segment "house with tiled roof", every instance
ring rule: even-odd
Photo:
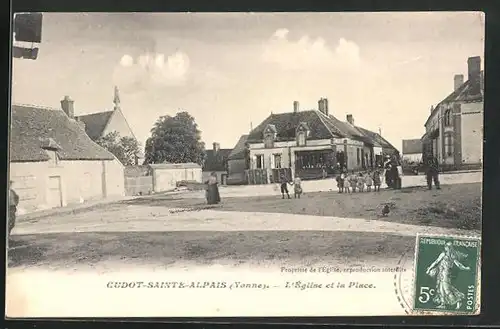
[[[431,107],[431,112],[424,125],[426,133],[422,136],[423,151],[426,155],[431,154],[437,158],[443,169],[482,168],[482,155],[484,108],[484,76],[481,67],[481,57],[476,56],[468,58],[468,79],[464,83],[464,75],[458,74],[454,76],[454,90],[434,107]]]
[[[136,139],[136,138],[131,128],[122,111],[118,87],[115,87],[114,94],[114,107],[112,110],[108,110],[94,113],[76,116],[72,113],[68,113],[68,116],[73,117],[77,120],[83,123],[87,134],[92,140],[96,141],[110,133],[117,132],[120,137],[130,137]],[[143,156],[141,153],[136,160],[136,165],[142,164]]]
[[[205,150],[205,157],[202,168],[202,177],[203,181],[208,180],[209,176],[214,172],[217,176],[218,182],[224,185],[227,183],[227,178],[228,174],[227,165],[228,157],[232,150],[230,149],[221,149],[219,143],[214,142],[211,150]]]
[[[246,134],[241,136],[236,144],[229,154],[228,159],[228,177],[227,181],[228,185],[246,184],[245,170],[249,169],[249,158],[247,152],[247,144],[248,134]]]
[[[422,140],[420,139],[406,139],[402,141],[402,155],[403,161],[410,163],[415,162],[419,164],[422,159]]]
[[[109,152],[91,140],[80,123],[69,117],[65,112],[73,108],[73,102],[67,96],[61,103],[65,110],[45,108],[31,105],[13,105],[11,112],[10,151],[10,170],[9,174],[13,189],[17,192],[20,198],[19,208],[25,212],[64,206],[74,203],[79,203],[92,200],[124,195],[124,177],[122,164]]]
[[[328,112],[328,99],[322,97],[318,102],[318,109],[300,111],[298,101],[293,102],[293,111],[271,115],[250,132],[247,141],[250,160],[250,169],[271,169],[290,168],[293,175],[304,178],[321,177],[324,168],[332,174],[338,165],[349,170],[358,170],[371,168],[381,163],[385,147],[386,153],[397,153],[397,150],[378,134],[356,126],[352,115],[347,115],[345,122],[339,120]]]

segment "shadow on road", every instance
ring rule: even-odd
[[[407,248],[413,248],[414,237],[366,232],[338,231],[333,232],[319,231],[235,231],[230,232],[212,231],[179,231],[177,232],[123,232],[91,233],[71,233],[20,235],[13,237],[19,246],[8,251],[9,267],[32,266],[50,267],[54,269],[80,266],[91,267],[99,263],[109,261],[131,265],[153,264],[165,267],[177,262],[191,262],[207,265],[223,262],[236,264],[269,262],[283,264],[291,262],[303,265],[319,262],[326,263],[330,261],[335,263],[344,262],[352,264],[359,264],[365,261],[380,261],[384,259],[398,259]]]

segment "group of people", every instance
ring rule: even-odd
[[[342,167],[341,171],[336,176],[336,180],[339,193],[347,193],[379,191],[382,183],[382,176],[389,188],[401,189],[402,171],[400,161],[395,157],[385,159],[384,166],[375,169],[357,173],[352,170],[350,175],[346,168]],[[291,198],[287,185],[293,186],[294,198],[300,198],[303,192],[302,185],[300,177],[295,177],[292,182],[283,172],[279,180],[282,199]],[[432,189],[432,182],[440,190],[438,162],[436,158],[432,156],[427,156],[424,162],[428,189]],[[221,200],[219,192],[217,176],[214,171],[205,183],[206,185],[206,196],[207,204],[211,205],[220,203]],[[15,212],[13,217],[15,218]]]
[[[336,176],[337,185],[338,189],[338,193],[343,193],[360,192],[364,192],[366,187],[366,192],[371,192],[373,186],[373,191],[380,191],[381,182],[381,178],[380,171],[378,170],[363,172],[356,174],[353,170],[349,176],[348,171],[344,169],[344,171]]]
[[[285,194],[289,200],[291,197],[288,190],[288,184],[292,185],[294,188],[294,198],[300,198],[301,195],[303,191],[302,189],[301,182],[301,178],[297,176],[294,180],[290,182],[289,180],[283,172],[280,176],[280,188],[282,196],[282,199],[285,199]]]

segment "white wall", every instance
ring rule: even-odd
[[[174,168],[172,169],[153,169],[153,187],[155,192],[159,192],[171,190],[175,188],[177,182],[182,181],[193,181],[201,183],[202,181],[202,168]]]
[[[413,154],[403,154],[403,157],[402,155],[403,160],[411,162],[420,162],[422,159],[422,153],[415,153]]]
[[[50,176],[59,176],[61,180],[61,197],[63,206],[84,201],[101,199],[106,197],[103,192],[107,190],[107,196],[122,196],[124,195],[124,180],[123,167],[119,161],[95,161],[58,161],[57,163],[53,161],[35,162],[14,162],[10,163],[10,179],[13,180],[13,187],[20,197],[20,202],[19,207],[26,212],[41,210],[49,208],[48,201],[48,188]],[[103,169],[106,168],[106,187],[104,190],[103,181]]]
[[[124,196],[125,194],[125,188],[124,167],[118,159],[113,161],[103,161],[105,173],[106,181],[106,189],[105,187],[107,197],[111,197]]]
[[[462,155],[462,163],[467,164],[476,164],[482,162],[483,126],[484,119],[483,102],[479,103],[466,103],[461,105],[461,133]]]
[[[109,121],[108,124],[103,132],[103,136],[107,134],[115,131],[119,133],[121,138],[122,137],[134,137],[134,136],[121,110],[117,109],[116,109]]]

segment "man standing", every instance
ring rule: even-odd
[[[431,190],[432,188],[432,183],[434,180],[434,184],[436,188],[436,189],[440,190],[439,173],[439,167],[438,162],[436,157],[430,154],[427,158],[425,165],[426,165],[426,176],[428,189]]]
[[[8,235],[10,238],[10,234],[15,225],[16,216],[17,208],[19,201],[19,197],[15,191],[11,187],[13,182],[11,181],[10,180],[9,197],[9,207],[8,228]]]

